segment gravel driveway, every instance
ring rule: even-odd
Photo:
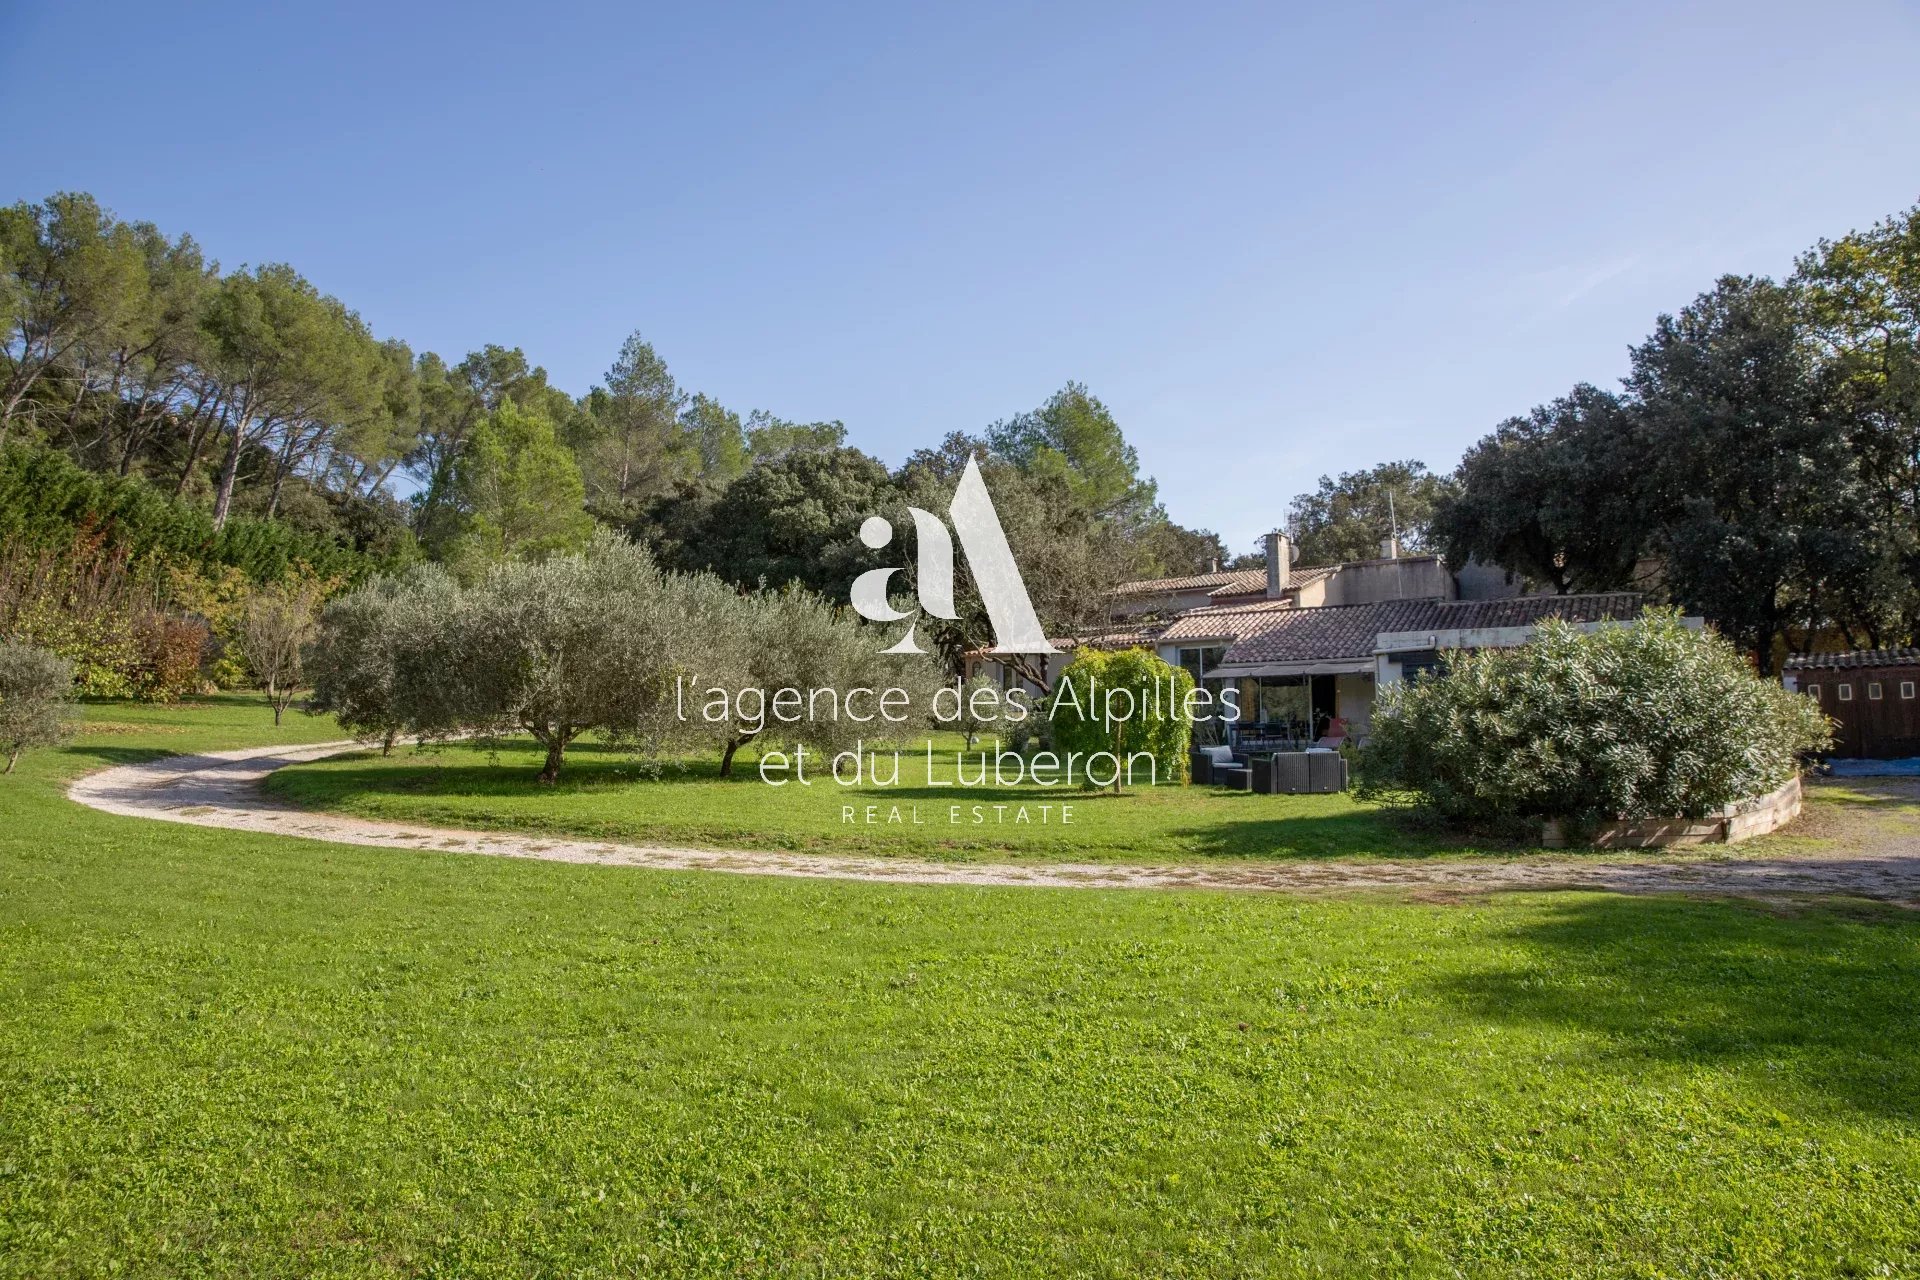
[[[237,830],[274,833],[336,843],[663,869],[853,879],[912,884],[1231,889],[1321,893],[1390,889],[1444,895],[1511,889],[1589,888],[1631,893],[1680,892],[1719,895],[1841,894],[1920,906],[1920,779],[1858,779],[1813,785],[1808,813],[1785,833],[1713,852],[1631,859],[1558,855],[1499,858],[1151,865],[1042,863],[1007,865],[667,847],[449,829],[364,819],[293,808],[265,796],[258,783],[275,769],[357,749],[351,741],[295,748],[268,748],[174,757],[102,770],[77,780],[69,789],[71,799],[107,813]]]

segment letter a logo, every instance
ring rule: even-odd
[[[950,505],[949,516],[995,633],[996,645],[990,652],[1005,654],[1049,654],[1059,652],[1046,640],[975,459],[969,458]],[[917,543],[917,583],[920,608],[936,618],[957,619],[953,596],[955,570],[953,541],[944,522],[924,509],[910,507]],[[863,571],[852,584],[850,602],[857,613],[870,620],[887,623],[912,617],[914,612],[897,610],[888,602],[887,585],[898,566]],[[894,533],[891,524],[882,517],[870,515],[862,525],[859,538],[867,547],[877,550],[888,545]],[[902,639],[884,653],[920,653],[911,623]]]

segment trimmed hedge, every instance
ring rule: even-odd
[[[70,547],[77,533],[100,533],[108,546],[135,562],[151,559],[208,570],[234,566],[256,583],[278,581],[302,563],[317,577],[355,582],[390,566],[338,540],[292,528],[278,521],[236,517],[216,532],[210,514],[191,503],[165,494],[143,479],[112,476],[86,470],[55,450],[12,444],[0,450],[0,542],[53,551]]]

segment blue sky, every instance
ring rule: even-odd
[[[489,340],[519,346],[576,394],[599,378],[629,330],[644,330],[682,382],[739,409],[846,421],[853,442],[885,459],[1035,405],[1068,379],[1084,381],[1113,408],[1178,521],[1217,529],[1244,550],[1317,475],[1411,455],[1443,470],[1501,418],[1586,380],[1606,383],[1624,371],[1626,347],[1724,271],[1782,273],[1814,239],[1867,224],[1920,199],[1920,14],[1913,5],[1319,6],[639,6],[554,9],[359,7],[28,5],[0,1],[0,200],[88,189],[121,214],[192,232],[226,266],[284,259],[361,312],[376,331],[454,357]]]

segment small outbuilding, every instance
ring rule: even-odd
[[[1837,723],[1833,756],[1850,759],[1901,759],[1920,756],[1920,647],[1790,655],[1783,666],[1785,686],[1816,698],[1822,711]]]

